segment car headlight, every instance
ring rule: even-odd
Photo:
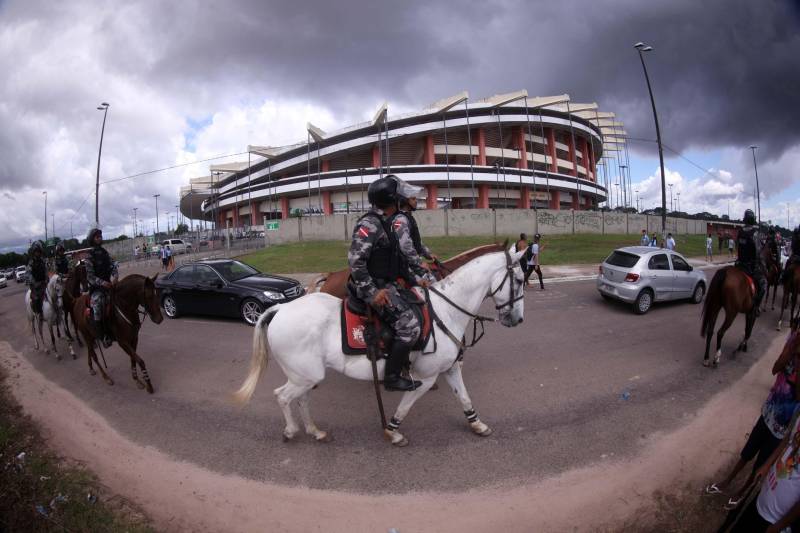
[[[283,294],[283,293],[276,291],[266,290],[262,293],[268,298],[274,300],[282,300],[286,298]]]

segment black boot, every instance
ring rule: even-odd
[[[103,345],[103,347],[107,348],[111,346],[112,342],[108,334],[105,330],[103,322],[93,319],[96,336],[100,341]]]
[[[410,351],[410,347],[403,342],[394,341],[386,362],[384,380],[384,386],[387,391],[413,391],[421,385],[420,381],[407,379],[401,375],[402,368],[407,364]]]

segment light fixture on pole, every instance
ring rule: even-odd
[[[638,51],[645,77],[651,102],[654,118],[659,156],[661,176],[662,201],[661,203],[662,211],[661,215],[662,221],[662,235],[666,236],[666,189],[665,174],[662,143],[656,108],[648,73],[645,65],[643,53],[652,51],[654,49],[650,46],[646,46],[643,42],[637,42],[634,46]]]
[[[755,152],[758,147],[755,145],[751,145],[750,148],[752,151],[753,158],[756,187],[757,209],[758,223],[760,227],[761,222],[760,205],[760,192],[758,176],[757,169],[756,157]]]
[[[159,232],[159,226],[158,205],[158,198],[161,194],[154,194],[156,209],[155,208],[156,216],[156,236]]]
[[[46,217],[47,219],[47,191],[43,191],[42,194],[43,194],[45,199],[44,206],[44,217],[45,237],[45,244],[48,239],[47,228]]]
[[[99,227],[99,173],[104,131],[107,115],[107,111],[110,106],[107,102],[102,102],[96,109],[104,111],[104,117],[101,130],[101,134],[99,147],[96,177],[95,206],[95,223],[96,227]]]
[[[635,199],[636,201],[636,208],[637,214],[639,211],[639,193],[638,189],[635,189],[634,191],[636,195]]]

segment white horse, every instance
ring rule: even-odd
[[[330,440],[330,433],[318,429],[310,416],[309,393],[313,387],[324,379],[326,368],[332,368],[354,379],[372,380],[371,361],[365,356],[347,356],[341,350],[341,299],[325,293],[313,293],[289,303],[270,307],[259,319],[254,330],[253,351],[249,373],[234,399],[242,405],[248,402],[267,363],[270,351],[288,378],[287,383],[274,391],[285,418],[284,440],[292,440],[300,430],[291,412],[291,403],[297,398],[306,433],[323,443]],[[464,384],[461,366],[458,359],[464,333],[484,300],[489,297],[493,299],[502,325],[512,328],[523,321],[523,274],[518,263],[524,252],[512,253],[506,252],[483,255],[474,259],[431,287],[430,296],[434,311],[441,322],[434,325],[435,344],[432,336],[423,353],[415,352],[411,355],[413,377],[421,381],[421,386],[413,391],[405,392],[395,413],[385,429],[385,436],[393,445],[404,446],[409,442],[397,429],[415,402],[431,388],[439,374],[443,375],[460,402],[472,432],[486,437],[493,431],[478,418]],[[381,359],[378,363],[379,377],[383,375],[384,363]]]
[[[39,338],[42,340],[42,345],[45,345],[43,334],[43,322],[46,321],[48,325],[51,340],[52,348],[56,355],[57,361],[61,359],[56,344],[53,328],[55,326],[59,333],[60,339],[60,331],[59,327],[63,314],[62,310],[63,306],[63,284],[59,275],[50,276],[45,292],[45,296],[42,303],[42,314],[35,313],[32,307],[31,294],[30,288],[25,295],[25,302],[28,320],[30,322],[35,343],[35,349],[39,350]],[[39,337],[37,337],[36,328],[38,322]],[[50,349],[45,347],[45,353],[49,353]],[[75,358],[75,354],[70,347],[73,358]]]

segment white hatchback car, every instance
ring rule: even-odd
[[[633,304],[633,311],[638,314],[645,314],[654,302],[687,299],[696,304],[702,302],[708,285],[704,272],[693,268],[683,256],[676,252],[659,248],[635,246],[617,249],[600,265],[597,280],[597,288],[603,298],[614,299]]]

